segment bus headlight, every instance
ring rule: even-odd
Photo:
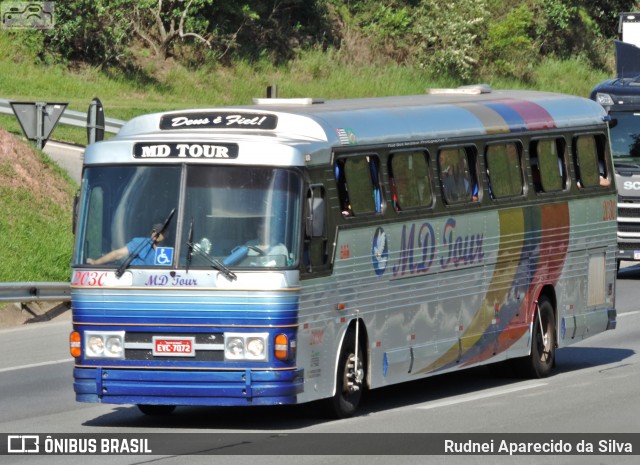
[[[125,332],[112,332],[86,331],[84,335],[85,358],[124,359],[124,338]]]
[[[246,352],[247,358],[258,359],[263,359],[265,354],[264,350],[265,346],[265,343],[263,339],[259,338],[252,337],[247,339],[247,343]]]
[[[244,350],[244,341],[242,337],[236,336],[230,336],[228,339],[225,334],[225,358],[232,360],[238,360],[243,358]]]
[[[240,360],[263,361],[268,360],[268,333],[224,333],[225,360]]]

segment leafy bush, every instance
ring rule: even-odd
[[[510,76],[524,80],[530,80],[530,72],[538,57],[537,47],[530,33],[534,25],[534,15],[525,5],[521,5],[511,11],[502,19],[489,24],[485,48],[486,56],[483,62],[483,67],[487,73],[491,72],[503,76]]]
[[[455,2],[442,2],[438,0],[422,0],[414,10],[414,26],[412,31],[418,52],[417,62],[421,66],[431,71],[434,75],[447,74],[467,82],[475,77],[481,55],[481,47],[488,14],[484,0],[459,0]]]
[[[126,62],[127,48],[131,41],[132,31],[128,16],[128,0],[76,0],[65,2],[56,2],[55,17],[56,24],[54,28],[46,32],[40,56],[50,55],[59,60],[68,61],[80,61],[95,65],[109,65],[116,64],[121,65]]]

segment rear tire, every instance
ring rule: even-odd
[[[347,418],[353,416],[357,409],[361,401],[365,384],[364,354],[362,342],[358,342],[358,362],[356,367],[355,358],[355,333],[350,331],[345,337],[339,356],[336,377],[336,394],[331,398],[326,400],[326,405],[332,417],[341,418]]]
[[[548,298],[541,296],[538,302],[538,306],[537,311],[534,315],[531,350],[530,355],[526,357],[514,360],[516,370],[523,376],[529,378],[543,378],[548,376],[555,365],[556,337],[556,327],[553,307]]]
[[[169,415],[175,410],[176,406],[174,405],[156,405],[142,404],[138,404],[137,406],[141,412],[146,415],[153,416],[164,416]]]

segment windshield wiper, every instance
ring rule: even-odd
[[[231,271],[219,261],[208,255],[199,244],[193,244],[193,225],[194,221],[192,217],[187,242],[188,249],[186,261],[186,271],[187,273],[192,260],[194,250],[199,255],[207,260],[213,268],[223,273],[227,279],[232,281],[237,279],[236,274]]]
[[[188,273],[190,264],[192,260],[193,256],[193,252],[194,248],[193,243],[193,217],[192,217],[190,225],[187,243],[188,247],[188,250],[186,260],[186,270],[185,268],[186,273]]]
[[[195,251],[199,255],[207,260],[213,268],[223,273],[228,279],[232,281],[237,279],[236,274],[230,270],[225,266],[218,260],[210,256],[202,250],[200,246],[189,241],[187,244],[190,251]],[[189,257],[186,258],[189,260]]]
[[[164,222],[161,227],[160,231],[155,231],[152,236],[148,240],[140,241],[140,243],[127,257],[124,262],[120,265],[115,274],[118,279],[124,274],[124,272],[130,265],[133,260],[144,247],[150,244],[152,245],[159,236],[164,234],[176,210],[177,209],[173,208]]]

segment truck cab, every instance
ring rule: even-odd
[[[617,216],[618,226],[618,252],[617,257],[618,269],[621,261],[640,261],[640,13],[621,13],[619,27],[620,40],[615,40],[617,77],[600,82],[591,91],[590,98],[601,104],[606,110],[610,118],[610,140],[618,194]]]

